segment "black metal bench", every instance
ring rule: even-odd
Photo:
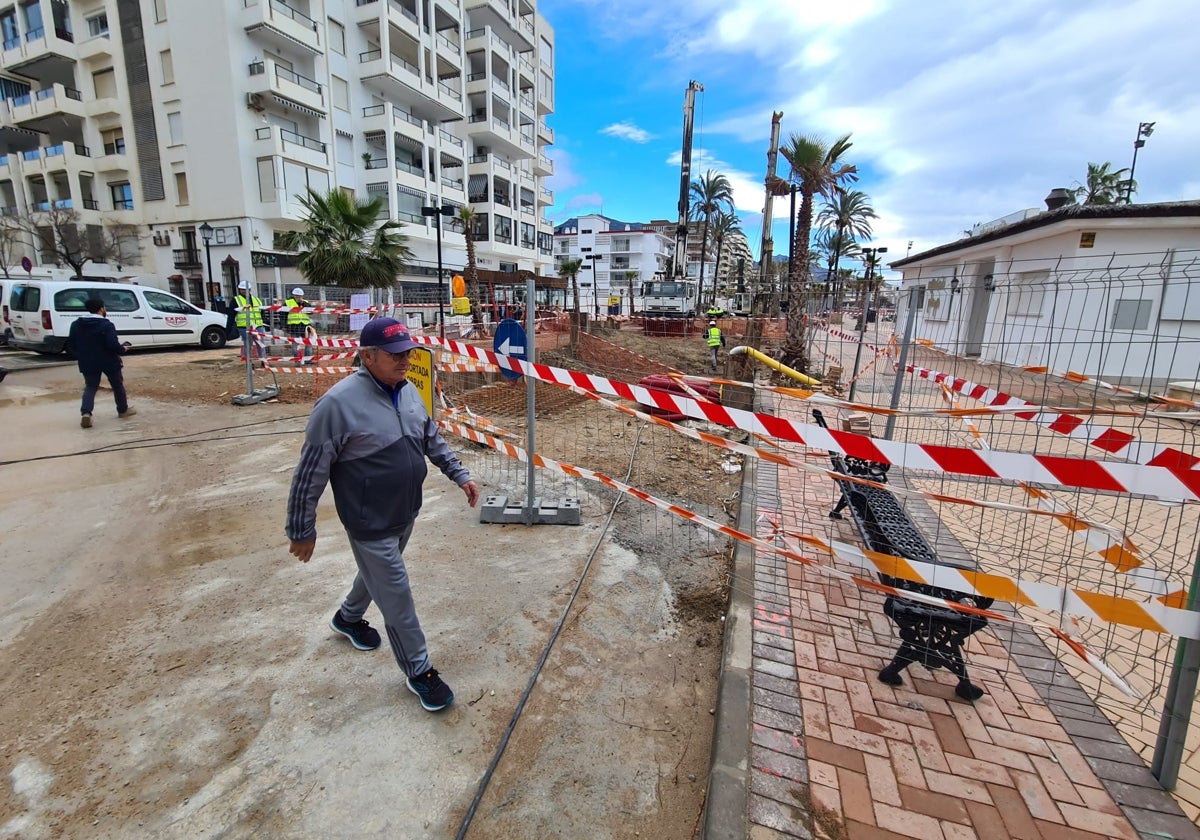
[[[903,684],[901,673],[910,663],[917,662],[930,669],[945,668],[959,678],[956,695],[973,702],[985,693],[969,680],[962,649],[969,636],[987,625],[986,617],[889,594],[883,603],[883,611],[897,626],[902,643],[893,659],[878,675],[882,682],[892,685]],[[864,541],[871,550],[933,564],[939,563],[938,557],[891,491],[845,480],[837,480],[842,497],[830,514],[831,518],[842,519],[842,510],[848,507]],[[989,609],[995,600],[894,577],[880,573],[879,580],[887,586],[981,609]],[[889,465],[830,452],[833,469],[842,474],[887,484]],[[821,412],[814,408],[813,415],[819,425],[828,427]]]

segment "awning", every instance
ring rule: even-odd
[[[272,93],[272,97],[277,103],[286,108],[297,111],[303,114],[320,118],[325,118],[325,114],[309,107],[298,103],[288,98],[276,93]]]

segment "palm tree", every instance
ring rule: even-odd
[[[580,310],[580,297],[577,276],[583,265],[583,259],[570,259],[562,261],[558,268],[558,272],[559,276],[570,283],[573,291],[573,300],[574,310],[577,314]]]
[[[798,251],[788,278],[788,294],[787,333],[783,350],[782,363],[801,369],[805,366],[804,351],[804,291],[811,280],[809,257],[814,197],[819,194],[827,196],[843,184],[857,180],[856,167],[841,160],[852,145],[849,133],[830,143],[820,137],[791,134],[787,145],[779,150],[791,166],[790,181],[796,185],[801,196],[801,203],[796,222],[795,241]]]
[[[856,253],[855,243],[860,240],[869,240],[872,233],[871,219],[878,218],[866,194],[858,190],[847,190],[837,187],[831,196],[827,198],[817,218],[818,224],[824,232],[831,235],[826,238],[824,252],[829,257],[827,277],[832,281],[835,276],[838,262],[843,258],[853,256],[852,250]],[[832,307],[835,311],[840,310],[841,295],[835,287]]]
[[[741,232],[740,221],[735,213],[727,213],[722,210],[717,210],[713,218],[712,225],[712,236],[717,245],[715,261],[717,267],[716,272],[720,271],[722,251],[724,242],[727,237]],[[709,305],[715,305],[717,286],[717,278],[714,274],[713,293]]]
[[[726,176],[710,169],[700,178],[691,183],[690,191],[695,218],[704,222],[701,240],[698,302],[703,300],[704,267],[708,246],[710,225],[714,215],[726,207],[732,209],[733,201],[732,188]],[[715,298],[715,276],[714,278],[714,300]]]
[[[310,189],[300,201],[306,212],[305,229],[283,233],[280,239],[283,249],[301,252],[297,267],[309,284],[356,289],[392,287],[404,264],[412,258],[412,251],[406,246],[407,236],[399,232],[404,224],[395,220],[378,221],[386,202],[381,196],[357,201],[340,190],[334,189],[322,195]]]
[[[1100,164],[1089,162],[1087,166],[1086,182],[1074,188],[1074,196],[1077,203],[1085,205],[1109,205],[1123,202],[1127,194],[1131,194],[1137,190],[1136,182],[1129,178],[1130,170],[1126,168],[1111,171],[1111,161]]]
[[[466,248],[466,264],[464,270],[468,288],[468,295],[471,301],[472,316],[472,322],[483,330],[483,318],[476,255],[476,248],[474,234],[474,226],[476,218],[476,214],[473,208],[469,206],[458,207],[454,220],[462,226]]]
[[[826,276],[832,300],[831,306],[834,311],[840,310],[840,302],[841,296],[838,284],[838,268],[841,260],[856,258],[860,252],[857,242],[846,230],[834,230],[822,229],[815,235],[813,245],[814,255],[820,261],[814,261],[814,265],[825,264],[827,272]]]

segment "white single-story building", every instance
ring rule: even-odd
[[[891,268],[902,273],[903,290],[918,289],[914,336],[953,354],[1019,366],[1046,366],[1056,371],[1071,371],[1117,383],[1161,386],[1167,380],[1200,380],[1200,201],[1102,206],[1063,205],[1054,199],[1057,189],[1047,200],[1048,210],[1027,210],[975,228],[960,240],[890,263]],[[909,294],[901,290],[896,330],[904,330]]]

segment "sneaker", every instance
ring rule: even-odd
[[[124,419],[132,416],[138,413],[134,407],[128,407],[124,412],[118,412],[118,417]]]
[[[92,415],[89,413],[85,413],[81,415],[81,419],[80,424],[82,428],[92,428]]]
[[[354,647],[360,650],[369,651],[378,649],[381,644],[380,634],[375,629],[371,628],[368,622],[361,619],[354,623],[344,621],[339,609],[331,620],[330,625],[333,630],[349,638]]]
[[[451,705],[454,699],[453,692],[440,677],[436,669],[432,669],[418,677],[406,679],[406,684],[410,691],[419,697],[421,704],[425,710],[432,712],[440,711]]]

